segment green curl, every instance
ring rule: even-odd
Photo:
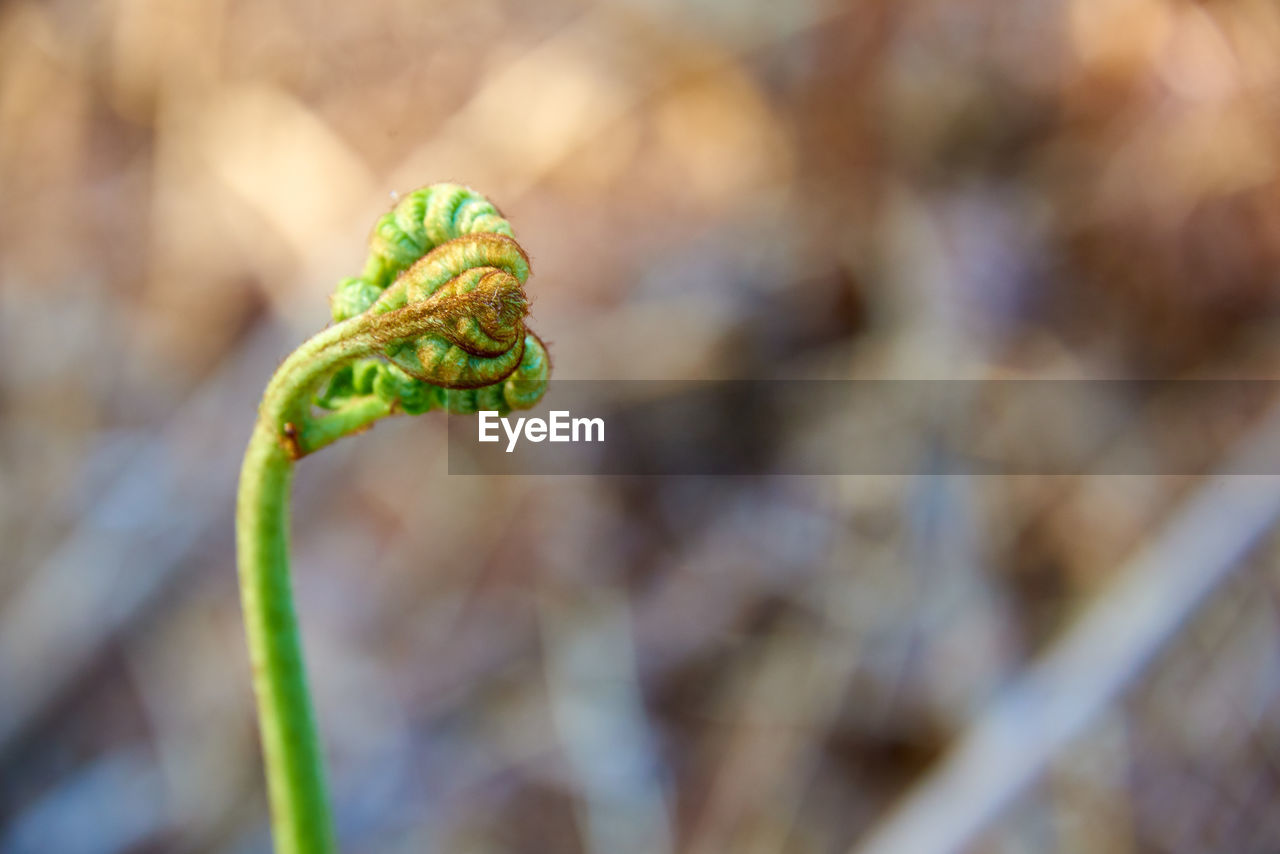
[[[344,279],[333,298],[333,319],[342,321],[365,311],[403,272],[438,246],[467,235],[492,234],[514,237],[511,226],[488,200],[469,188],[455,184],[441,183],[416,190],[402,197],[394,208],[377,221],[369,238],[369,254],[360,277]]]
[[[369,240],[369,253],[362,275],[341,280],[332,298],[333,318],[340,322],[370,312],[377,314],[394,312],[415,303],[435,301],[443,322],[415,339],[395,341],[384,350],[385,360],[371,357],[351,366],[351,375],[367,375],[368,394],[376,394],[399,411],[414,414],[436,408],[463,413],[490,407],[504,412],[535,405],[548,381],[550,362],[540,341],[524,334],[523,317],[527,309],[522,288],[530,273],[529,259],[514,238],[511,227],[491,202],[468,188],[454,184],[437,184],[409,193],[376,222]],[[347,375],[340,370],[314,400],[324,409],[337,409],[352,399]],[[508,394],[503,387],[479,393],[488,386],[498,386],[518,372],[522,391]],[[474,294],[478,288],[486,299],[451,303],[449,297]],[[527,345],[528,337],[537,342],[532,352]]]

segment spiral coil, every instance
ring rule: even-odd
[[[544,343],[523,323],[529,309],[523,287],[530,273],[529,259],[514,238],[510,225],[491,202],[469,188],[454,184],[436,184],[409,193],[375,224],[369,240],[369,253],[361,276],[342,279],[331,298],[334,321],[344,321],[367,312],[382,316],[413,305],[419,308],[412,338],[397,337],[394,324],[386,325],[385,359],[360,359],[337,370],[314,402],[324,409],[336,409],[359,397],[374,395],[406,413],[416,414],[440,407],[456,414],[496,409],[501,412],[534,406],[546,389],[551,365]]]

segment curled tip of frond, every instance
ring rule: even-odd
[[[333,317],[340,321],[368,312],[378,316],[374,333],[385,345],[388,362],[369,360],[337,375],[316,402],[330,408],[354,392],[357,377],[373,393],[396,396],[393,402],[406,413],[441,406],[457,412],[473,411],[487,401],[500,410],[533,406],[544,392],[551,367],[544,345],[524,325],[529,303],[522,288],[530,273],[529,258],[513,237],[511,227],[491,202],[468,188],[454,184],[436,184],[407,194],[376,223],[370,237],[370,253],[361,276],[341,280],[332,298]]]

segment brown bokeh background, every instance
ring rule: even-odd
[[[1280,359],[1280,7],[1265,0],[1136,0],[785,2],[586,0],[355,3],[123,0],[94,3],[8,1],[0,9],[0,852],[265,852],[265,805],[235,584],[231,496],[257,399],[274,365],[327,320],[327,292],[359,269],[368,227],[396,193],[445,179],[473,185],[501,206],[533,260],[533,317],[562,379],[1271,377]],[[1280,661],[1275,478],[1160,477],[468,478],[447,475],[444,416],[395,419],[304,462],[295,491],[295,579],[344,848],[348,852],[1098,852],[1280,851]],[[1230,438],[1244,452],[1276,423],[1256,418]]]

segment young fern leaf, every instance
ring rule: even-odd
[[[267,386],[242,468],[237,506],[237,558],[245,623],[257,700],[276,854],[328,854],[335,851],[334,831],[292,597],[288,559],[289,492],[294,461],[389,415],[443,409],[457,414],[533,407],[546,390],[551,364],[543,342],[524,325],[529,306],[523,288],[529,274],[529,260],[514,238],[509,224],[489,201],[466,187],[443,183],[411,192],[376,223],[362,275],[340,281],[331,303],[335,324],[308,340],[284,361]]]

